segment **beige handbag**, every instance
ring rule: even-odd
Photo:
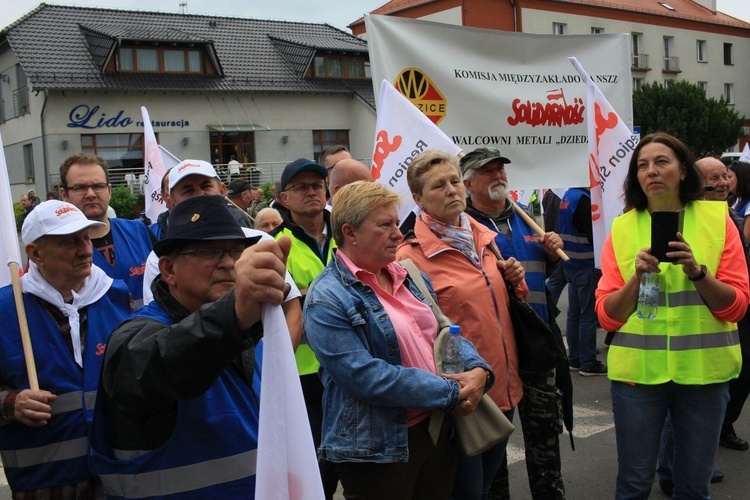
[[[454,421],[459,449],[467,456],[473,456],[489,449],[510,437],[515,427],[487,394],[484,394],[475,411],[467,415],[454,417]],[[428,300],[437,319],[440,330],[434,344],[434,354],[436,366],[436,373],[442,373],[442,358],[447,340],[449,335],[450,319],[444,315],[428,290],[421,273],[410,258],[399,262],[408,271],[411,278],[422,293]],[[445,414],[441,411],[435,411],[432,416],[430,424],[430,431],[434,441],[439,433]]]

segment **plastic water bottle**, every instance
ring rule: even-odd
[[[637,316],[642,319],[650,320],[655,318],[657,313],[659,293],[659,285],[660,277],[659,273],[643,273],[641,279],[637,307]]]
[[[460,332],[460,326],[456,325],[451,325],[449,331],[450,335],[446,343],[445,350],[442,362],[443,373],[449,374],[462,373],[464,370],[464,358],[462,348]]]

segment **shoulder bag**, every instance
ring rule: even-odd
[[[476,455],[493,447],[508,438],[514,430],[514,426],[488,395],[484,394],[475,411],[467,415],[454,417],[458,447],[467,456]],[[434,344],[434,354],[437,374],[442,373],[442,359],[449,333],[450,321],[442,312],[430,293],[419,270],[410,258],[399,262],[408,271],[411,278],[420,291],[427,299],[438,321],[439,332]],[[437,430],[439,433],[443,412],[438,412],[442,417],[437,417],[434,411],[432,419],[437,422]],[[430,433],[435,437],[432,421],[430,427]]]

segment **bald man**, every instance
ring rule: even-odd
[[[335,168],[329,169],[329,182],[328,184],[331,196],[332,198],[340,188],[356,181],[365,181],[372,182],[373,180],[369,167],[357,160],[349,158],[340,160],[335,164]]]

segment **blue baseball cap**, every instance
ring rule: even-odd
[[[281,191],[285,190],[286,186],[291,180],[295,176],[300,173],[306,171],[313,171],[321,175],[322,179],[326,179],[328,172],[323,166],[311,160],[304,158],[300,158],[288,164],[287,164],[283,171],[281,178]]]

